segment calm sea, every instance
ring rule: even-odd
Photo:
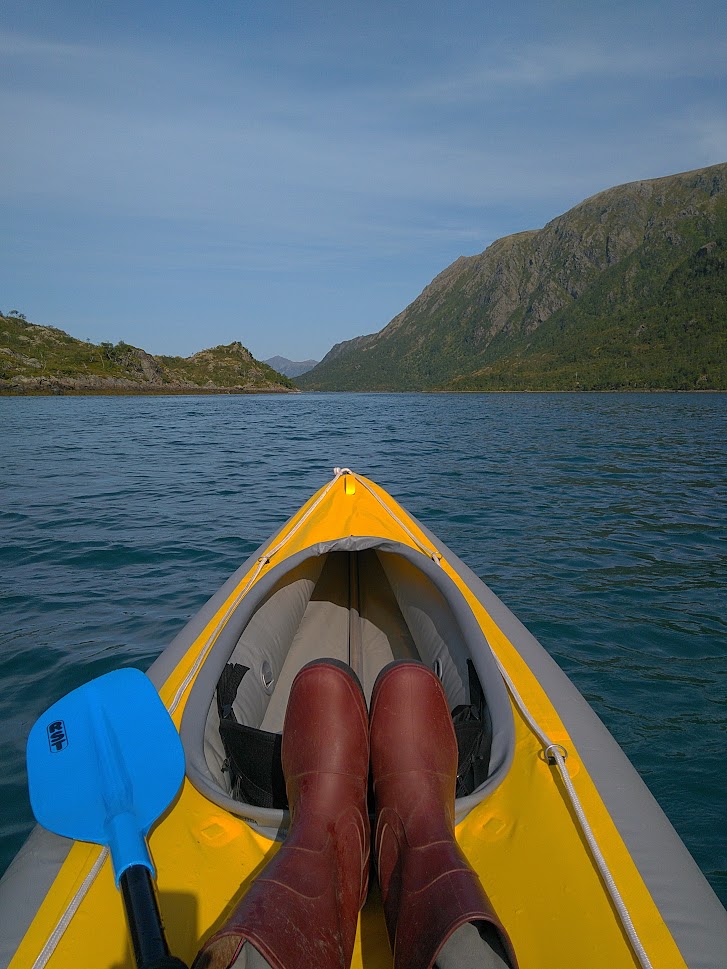
[[[600,715],[640,772],[724,903],[727,897],[727,395],[309,395],[300,396],[0,399],[0,729],[0,871],[4,870],[33,825],[26,789],[24,746],[32,722],[52,701],[89,678],[125,664],[146,668],[189,618],[245,558],[330,477],[335,464],[372,476],[445,541],[488,583],[551,652]]]

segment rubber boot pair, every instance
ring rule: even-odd
[[[394,969],[430,969],[447,950],[467,948],[477,961],[478,944],[483,937],[504,957],[491,965],[516,966],[507,937],[497,922],[480,883],[457,846],[454,835],[454,798],[458,751],[446,698],[437,677],[422,664],[404,661],[385,668],[375,683],[369,719],[361,686],[349,667],[332,660],[319,660],[303,668],[292,685],[283,731],[282,760],[291,814],[291,826],[285,843],[254,883],[224,927],[207,940],[192,969],[252,969],[267,964],[273,969],[349,969],[360,911],[368,890],[370,836],[366,796],[370,761],[376,802],[375,848],[387,929],[394,956]]]

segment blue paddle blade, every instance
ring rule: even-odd
[[[129,668],[108,673],[76,689],[54,704],[35,724],[28,738],[27,753],[30,799],[35,817],[44,827],[66,837],[109,846],[117,883],[122,872],[139,863],[154,872],[145,839],[150,827],[176,796],[184,778],[184,753],[177,731],[152,682],[139,670]]]

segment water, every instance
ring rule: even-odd
[[[24,769],[24,745],[33,720],[56,698],[95,675],[126,664],[146,668],[188,619],[244,559],[329,478],[334,465],[349,466],[374,478],[431,528],[480,575],[545,645],[599,713],[646,781],[719,895],[727,904],[727,769],[725,765],[727,717],[727,395],[315,395],[302,396],[0,399],[0,725],[0,871],[5,869],[32,826]]]

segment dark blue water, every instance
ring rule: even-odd
[[[32,826],[24,769],[24,744],[34,719],[56,698],[95,675],[126,664],[145,668],[230,573],[328,478],[335,464],[372,476],[445,541],[489,584],[554,655],[624,747],[719,895],[727,903],[727,465],[727,395],[305,395],[195,398],[0,398],[0,729],[0,871],[4,870]]]

